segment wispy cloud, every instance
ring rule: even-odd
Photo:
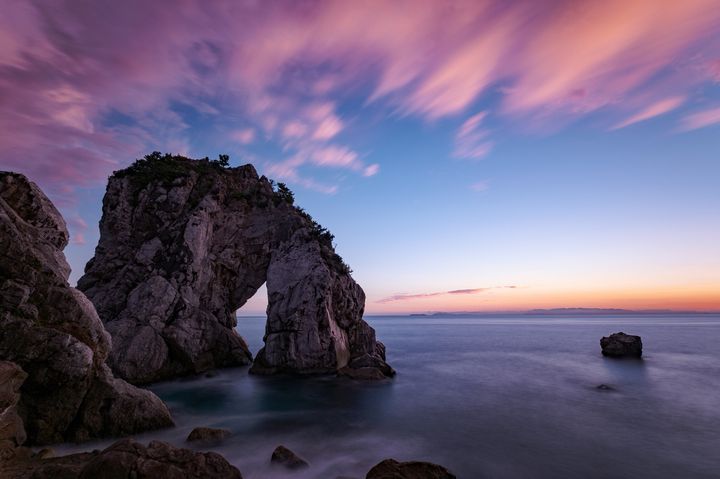
[[[687,131],[702,128],[720,123],[720,107],[689,114],[682,119],[679,127],[681,131]]]
[[[621,129],[630,125],[650,119],[667,113],[677,108],[685,102],[685,96],[677,96],[675,97],[667,98],[654,103],[628,118],[612,127],[611,130]]]
[[[463,123],[456,134],[455,141],[455,148],[453,154],[456,158],[477,159],[482,158],[490,152],[493,144],[488,138],[489,132],[481,125],[488,113],[483,111],[472,116]]]
[[[75,187],[101,185],[108,173],[151,149],[214,140],[217,131],[234,132],[229,139],[247,146],[261,139],[271,142],[283,152],[280,164],[299,154],[333,146],[354,151],[366,149],[350,141],[352,125],[340,104],[373,105],[389,115],[399,112],[429,121],[465,114],[486,93],[498,94],[494,115],[516,122],[561,123],[603,108],[612,113],[638,102],[639,91],[654,99],[687,96],[699,82],[717,81],[717,75],[688,75],[672,65],[697,53],[716,59],[720,13],[715,0],[621,0],[564,2],[524,0],[513,2],[440,2],[428,0],[287,3],[282,9],[270,2],[143,2],[137,0],[109,3],[61,1],[44,3],[10,2],[3,6],[0,28],[0,167],[25,171],[57,197],[67,197]],[[379,170],[359,157],[344,167],[334,162],[306,161],[281,165],[299,178],[311,178],[316,169],[341,168],[363,177]],[[479,158],[492,147],[478,123],[455,144],[457,156]],[[667,105],[639,105],[629,124],[671,110]],[[713,122],[708,116],[687,118],[685,129]]]
[[[514,289],[518,286],[511,285],[507,286],[502,286],[478,288],[469,288],[438,292],[407,294],[399,294],[386,297],[375,302],[377,303],[387,303],[400,301],[404,301],[451,295],[471,295],[483,293],[495,289]]]

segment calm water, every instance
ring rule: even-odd
[[[239,467],[245,479],[289,477],[268,466],[269,456],[276,445],[284,444],[307,459],[313,467],[291,477],[331,479],[339,475],[362,478],[372,465],[387,457],[427,460],[443,464],[463,478],[720,478],[720,316],[700,316],[592,317],[580,319],[548,317],[446,318],[368,318],[388,350],[388,360],[399,373],[394,381],[383,384],[367,384],[329,378],[298,379],[250,377],[246,368],[222,371],[216,377],[169,382],[151,388],[167,402],[179,427],[140,437],[162,439],[180,445],[193,426],[228,427],[235,436],[215,449]],[[642,335],[646,359],[641,361],[604,359],[599,352],[599,337],[618,331]],[[260,348],[264,318],[240,318],[239,329],[255,352]],[[598,384],[612,385],[612,392],[595,389]]]

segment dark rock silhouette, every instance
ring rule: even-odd
[[[622,332],[618,332],[610,335],[609,337],[604,337],[599,341],[602,349],[602,355],[610,357],[631,357],[640,358],[642,355],[642,341],[640,336],[628,335]]]
[[[308,462],[300,457],[292,451],[284,446],[280,445],[273,452],[271,458],[271,464],[277,465],[291,470],[304,468],[309,466]]]
[[[103,203],[99,246],[77,286],[91,299],[114,342],[109,361],[115,373],[133,383],[145,383],[209,370],[219,367],[249,364],[252,359],[245,342],[235,331],[235,313],[267,280],[268,300],[265,346],[258,353],[251,371],[258,374],[290,373],[309,374],[329,374],[351,365],[354,359],[369,355],[389,373],[372,329],[363,319],[365,294],[350,276],[350,270],[334,251],[331,234],[293,204],[292,193],[283,186],[276,192],[265,177],[259,178],[252,165],[226,169],[220,161],[193,160],[156,153],[111,176]]]
[[[205,427],[196,427],[191,431],[186,440],[188,442],[211,443],[218,443],[232,435],[231,432],[225,429],[221,429]]]
[[[126,478],[147,479],[204,479],[208,478],[227,479],[242,479],[240,472],[217,453],[209,452],[196,452],[188,449],[178,448],[160,441],[151,441],[147,447],[128,438],[117,442],[102,451],[74,454],[55,458],[45,459],[34,457],[24,461],[16,461],[0,467],[1,477],[9,479],[32,477],[34,479],[105,479]]]
[[[365,479],[456,479],[456,476],[443,467],[432,463],[415,461],[405,462],[399,462],[393,459],[387,459],[374,466],[367,474]]]
[[[68,242],[68,233],[64,220],[50,201],[36,185],[20,174],[0,172],[0,360],[9,361],[20,367],[28,375],[21,387],[17,410],[24,423],[28,444],[33,445],[127,434],[173,425],[170,415],[164,404],[152,393],[135,387],[114,377],[105,362],[111,347],[110,339],[90,301],[79,291],[69,286],[67,280],[70,270],[62,251]]]

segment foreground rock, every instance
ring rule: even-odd
[[[273,452],[271,458],[271,464],[284,467],[292,470],[304,468],[309,466],[309,463],[284,446],[280,445]]]
[[[602,349],[602,355],[610,357],[631,357],[640,358],[642,355],[642,342],[640,336],[628,335],[622,332],[612,334],[608,337],[604,337],[599,341]]]
[[[20,174],[0,172],[0,360],[12,362],[22,369],[27,376],[20,389],[17,410],[22,418],[29,445],[85,440],[95,437],[122,435],[173,425],[166,406],[151,392],[139,389],[113,377],[105,362],[110,349],[110,337],[104,329],[92,304],[81,292],[69,286],[67,280],[70,270],[62,251],[68,242],[68,232],[62,217],[50,201],[35,184]]]
[[[113,444],[101,452],[83,453],[55,458],[41,460],[34,458],[24,462],[17,461],[0,468],[3,478],[14,479],[30,477],[34,479],[114,479],[118,478],[153,479],[159,478],[168,479],[204,479],[208,478],[227,479],[242,479],[239,470],[230,464],[220,455],[212,452],[197,452],[172,446],[164,442],[154,441],[145,446],[130,439],[124,439]]]
[[[188,442],[213,443],[218,443],[231,436],[231,431],[224,429],[220,429],[205,427],[196,427],[191,431],[186,440]]]
[[[14,459],[18,449],[27,440],[23,422],[18,413],[17,406],[20,399],[20,388],[27,377],[26,373],[16,364],[0,360],[0,461],[6,461]]]
[[[376,357],[386,367],[372,328],[362,320],[365,296],[332,246],[333,236],[293,204],[292,193],[283,187],[276,192],[265,177],[259,178],[252,165],[226,169],[220,161],[196,160],[154,154],[111,176],[103,203],[99,245],[78,286],[93,301],[114,342],[109,361],[116,374],[138,384],[203,372],[218,367],[248,364],[252,359],[245,342],[235,331],[237,310],[267,281],[268,301],[265,347],[258,353],[251,371],[258,374],[292,373],[307,374],[333,373],[352,364],[352,360],[367,355]]]
[[[387,459],[374,466],[367,474],[365,479],[456,479],[456,476],[443,467],[432,463],[415,461],[405,462],[399,462],[393,459]]]

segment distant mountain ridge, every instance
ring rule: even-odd
[[[524,311],[503,311],[489,312],[485,311],[467,312],[443,312],[421,313],[414,313],[405,315],[411,317],[461,317],[522,315],[531,316],[579,316],[624,315],[648,315],[671,314],[718,314],[710,312],[661,309],[632,310],[628,309],[612,308],[582,308],[565,308],[535,309]]]

